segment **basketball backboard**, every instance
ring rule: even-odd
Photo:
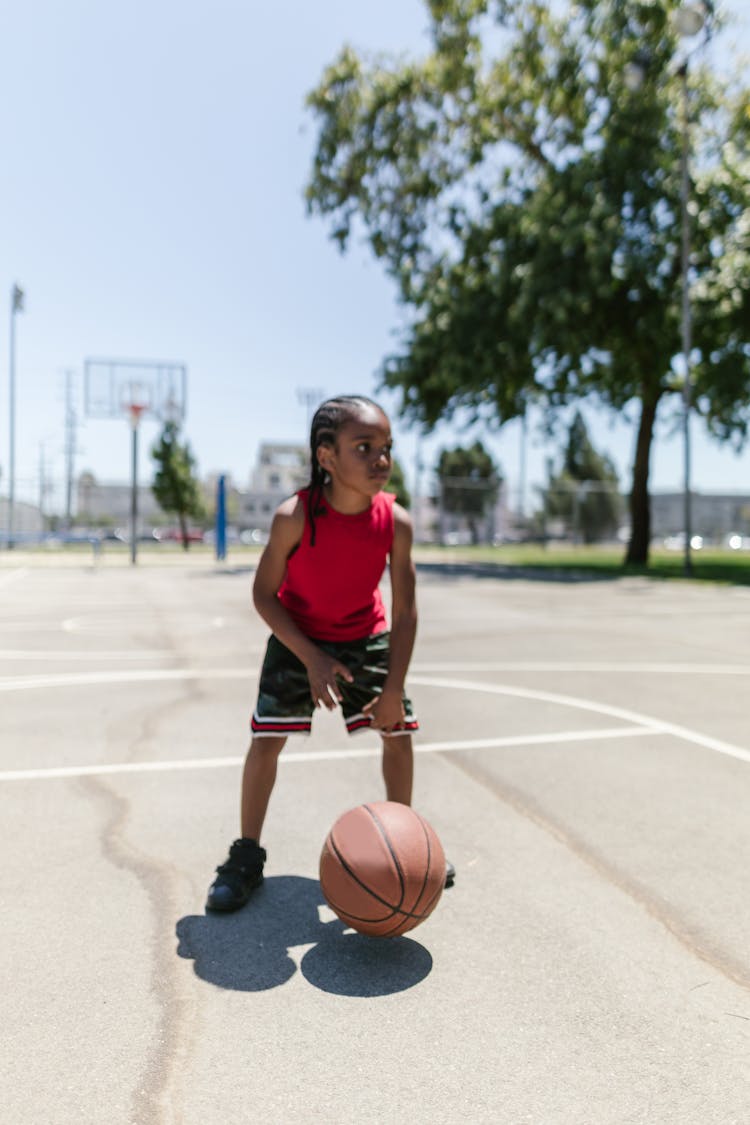
[[[132,417],[136,411],[139,418],[145,417],[164,422],[173,421],[180,425],[184,420],[186,409],[186,386],[187,370],[185,364],[157,361],[99,358],[89,358],[84,361],[84,408],[88,418],[111,418]]]

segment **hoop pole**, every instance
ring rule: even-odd
[[[137,477],[138,442],[138,422],[137,417],[131,429],[131,470],[131,532],[130,551],[131,565],[135,565],[137,560],[137,528],[138,510]]]
[[[216,559],[222,562],[226,557],[226,479],[224,473],[218,477],[217,486],[215,528],[215,549]]]

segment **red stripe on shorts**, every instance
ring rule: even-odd
[[[251,731],[255,734],[280,734],[305,733],[309,734],[311,730],[311,721],[287,720],[282,719],[258,720],[254,714],[251,721]]]
[[[345,723],[349,734],[358,730],[370,728],[372,724],[372,719],[368,717],[359,717]],[[414,717],[406,720],[391,733],[396,735],[419,730],[419,723]]]

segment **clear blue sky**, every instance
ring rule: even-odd
[[[72,369],[79,420],[76,470],[91,469],[100,480],[129,480],[130,435],[125,421],[85,420],[82,410],[83,360],[89,356],[175,360],[189,367],[186,432],[202,473],[227,470],[240,485],[246,483],[260,441],[306,441],[307,416],[297,388],[373,392],[379,362],[393,348],[400,315],[389,283],[361,244],[342,258],[320,221],[307,218],[302,197],[314,142],[314,125],[304,109],[304,98],[345,40],[364,50],[419,52],[426,46],[426,12],[421,0],[382,0],[376,5],[320,0],[316,5],[219,0],[210,6],[193,0],[136,0],[115,7],[92,0],[33,0],[5,5],[0,27],[0,307],[9,310],[14,281],[26,291],[26,311],[17,317],[16,495],[36,497],[41,446],[62,506],[65,369]],[[711,490],[750,488],[750,450],[739,457],[704,440],[695,430],[694,487]],[[614,458],[627,487],[634,431],[601,413],[591,417],[592,438]],[[653,460],[652,488],[681,486],[681,443],[664,418]],[[0,492],[8,492],[8,311],[0,312]],[[519,426],[513,424],[485,439],[515,489],[519,476]],[[527,446],[527,484],[543,479],[545,458],[556,451],[531,430]],[[396,424],[397,454],[410,474],[415,461],[415,438]],[[159,431],[156,422],[141,425],[141,480],[152,476],[148,448]],[[466,438],[442,427],[422,447],[428,465],[440,447]],[[750,49],[746,0],[731,0],[740,46]]]

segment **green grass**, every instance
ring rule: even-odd
[[[548,572],[563,572],[613,578],[641,575],[657,579],[686,580],[683,552],[655,548],[651,550],[648,567],[625,566],[623,547],[548,545],[513,545],[441,548],[418,546],[414,551],[418,561],[433,562],[486,564]],[[750,585],[750,554],[718,549],[704,549],[692,552],[692,580],[744,585]]]
[[[515,545],[506,544],[495,547],[484,545],[473,547],[417,545],[413,551],[417,562],[510,567],[542,575],[563,574],[613,579],[640,575],[659,580],[685,580],[683,552],[652,548],[648,567],[628,567],[624,565],[625,547],[523,544]],[[750,553],[716,549],[692,551],[693,580],[750,586]],[[214,547],[193,543],[186,554],[179,544],[138,544],[138,560],[144,564],[160,562],[176,565],[181,561],[210,564],[214,557]],[[27,560],[37,559],[51,565],[65,556],[93,559],[92,549],[89,543],[77,543],[55,548],[39,547],[0,552],[0,567],[20,564],[22,553]],[[230,545],[226,561],[228,565],[254,565],[262,552],[258,546]],[[124,544],[105,543],[98,559],[100,564],[126,565],[129,558],[129,547]]]

